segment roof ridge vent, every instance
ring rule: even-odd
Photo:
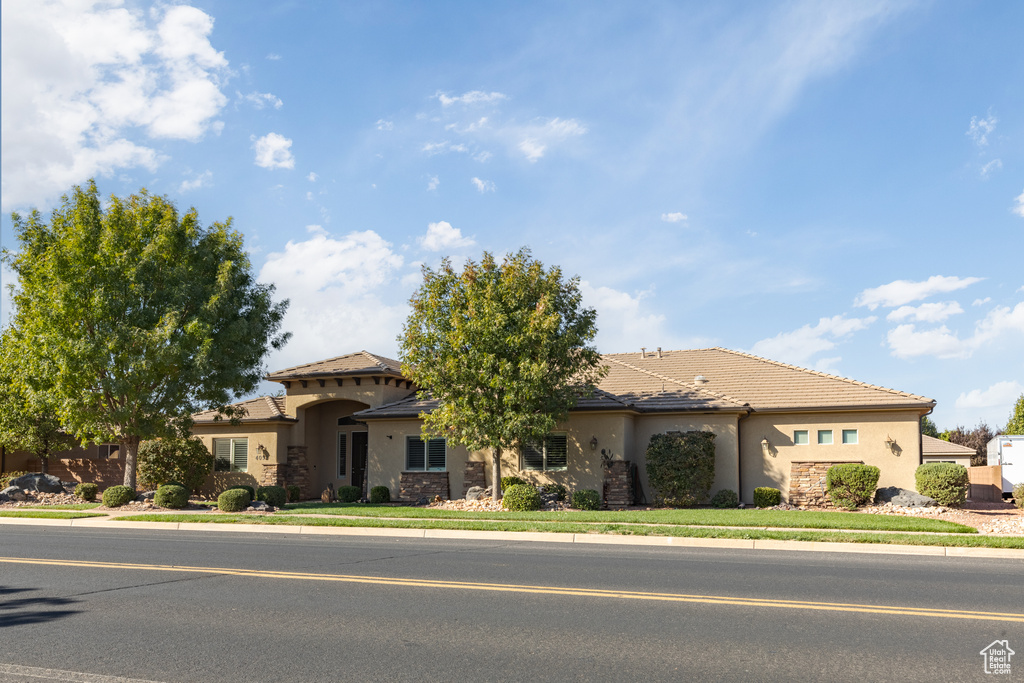
[[[703,375],[699,374],[695,376],[693,381],[695,385],[702,386],[708,383],[709,380]]]

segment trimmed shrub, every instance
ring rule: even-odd
[[[737,493],[729,489],[722,489],[713,496],[710,502],[713,507],[722,509],[739,507],[739,499]]]
[[[74,490],[74,495],[85,501],[90,502],[94,501],[98,492],[98,485],[94,483],[84,483],[84,482],[77,485]]]
[[[535,487],[528,485],[520,485],[516,484],[509,487],[504,493],[502,500],[502,504],[505,509],[512,511],[533,511],[541,509],[542,505],[542,501],[539,493]]]
[[[756,507],[763,508],[775,506],[781,504],[781,490],[770,487],[758,487],[754,489],[754,503]]]
[[[190,492],[200,489],[213,468],[214,460],[209,451],[197,437],[161,439],[144,441],[139,445],[138,454],[137,475],[139,484],[145,487],[156,488],[166,484],[174,484],[182,486]]]
[[[578,490],[573,492],[571,503],[572,507],[581,510],[598,510],[601,506],[601,500],[600,495],[596,490],[588,489],[586,490]]]
[[[168,484],[158,488],[154,496],[154,503],[160,507],[172,509],[181,509],[187,506],[189,494],[188,490],[184,487],[179,485]]]
[[[689,507],[704,501],[707,497],[714,480],[715,456],[715,434],[705,431],[693,431],[681,432],[675,431],[652,436],[646,452],[646,467],[650,485],[656,492],[656,501],[660,504],[676,507]]]
[[[880,469],[874,466],[852,463],[831,466],[828,470],[826,476],[826,491],[832,503],[837,507],[852,510],[864,505],[872,500],[875,494],[880,473]]]
[[[552,483],[543,485],[543,492],[546,494],[557,494],[557,501],[565,501],[568,494],[568,490],[566,486],[556,483]]]
[[[250,494],[244,487],[229,488],[220,494],[217,502],[219,510],[226,512],[236,512],[246,509],[252,501]]]
[[[14,471],[0,474],[0,490],[8,487],[10,481],[24,475],[33,473],[34,472],[22,471]]]
[[[502,491],[505,491],[512,486],[517,485],[523,485],[530,486],[531,483],[517,476],[507,476],[501,478],[501,485]]]
[[[951,463],[927,463],[919,466],[915,473],[915,480],[917,492],[923,495],[931,497],[941,505],[951,507],[959,507],[966,499],[969,489],[969,476],[966,468],[962,465]]]
[[[370,502],[374,504],[388,503],[391,499],[390,490],[387,486],[380,485],[382,486],[375,486],[370,489]]]
[[[246,485],[236,485],[229,488],[225,490],[244,490],[248,492],[250,502],[255,499],[255,490],[252,486]]]
[[[116,485],[106,489],[102,495],[102,504],[109,508],[113,508],[120,507],[132,501],[136,498],[136,492],[132,488],[121,485]]]
[[[350,486],[339,486],[337,490],[337,496],[338,500],[344,503],[350,503],[358,501],[361,497],[362,492],[360,487],[348,485]]]
[[[1014,485],[1013,490],[1013,497],[1015,506],[1019,508],[1024,508],[1024,483],[1019,483]]]
[[[282,507],[286,502],[287,493],[285,489],[279,486],[265,486],[257,488],[256,495],[256,500],[265,502],[269,505],[276,507]]]
[[[301,487],[297,485],[289,485],[285,488],[287,489],[288,497],[289,502],[298,502],[301,496]]]

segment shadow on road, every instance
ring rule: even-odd
[[[69,598],[38,596],[22,597],[14,599],[5,599],[9,595],[39,590],[26,588],[10,588],[0,585],[0,628],[14,626],[49,622],[79,613],[82,610],[68,609],[46,609],[74,604],[79,601]]]

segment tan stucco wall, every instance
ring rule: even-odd
[[[950,462],[967,467],[971,466],[971,455],[922,455],[922,463]]]
[[[375,407],[399,400],[410,395],[414,391],[405,388],[405,382],[398,386],[391,382],[385,386],[383,378],[379,384],[375,384],[372,378],[364,377],[357,387],[353,378],[343,378],[343,386],[338,387],[333,379],[325,380],[325,386],[321,388],[316,380],[309,380],[306,387],[302,387],[300,382],[292,380],[286,391],[285,404],[287,414],[301,419],[300,410],[316,404],[328,401],[345,400],[358,402],[367,407]]]
[[[914,471],[920,463],[919,411],[852,411],[845,412],[772,414],[755,413],[740,422],[740,447],[744,455],[741,476],[742,486],[741,501],[752,503],[754,487],[766,486],[780,489],[785,501],[788,495],[792,462],[811,461],[854,461],[880,467],[879,487],[896,486],[914,490]],[[858,442],[855,446],[841,444],[843,429],[858,429]],[[818,429],[832,429],[834,442],[830,445],[817,445]],[[794,430],[808,430],[809,444],[798,446],[793,443]],[[896,456],[884,445],[888,436],[898,443],[900,455]],[[762,438],[767,438],[771,446],[771,455],[764,457],[761,446]]]
[[[419,436],[421,432],[421,421],[417,419],[400,419],[398,420],[374,420],[369,422],[368,459],[368,489],[380,485],[390,488],[392,500],[400,496],[400,476],[405,467],[405,445],[407,436]],[[461,497],[464,474],[464,465],[468,456],[466,449],[449,445],[447,449],[446,467],[449,474],[449,484],[450,496],[454,498]]]
[[[245,472],[212,472],[200,490],[203,495],[214,496],[231,486],[242,485],[258,486],[262,475],[264,464],[283,464],[287,462],[287,446],[291,423],[238,424],[219,423],[215,424],[197,424],[193,426],[192,433],[199,438],[210,453],[214,453],[213,442],[214,438],[248,438],[248,464]]]
[[[338,425],[338,419],[350,416],[355,412],[367,408],[366,404],[350,400],[334,400],[313,405],[300,409],[305,438],[296,440],[300,443],[304,441],[307,448],[306,454],[312,491],[319,492],[325,490],[330,482],[334,487],[361,484],[351,481],[351,434],[356,431],[367,431],[363,426]],[[339,431],[348,434],[347,444],[348,454],[344,476],[339,476],[337,464],[338,437]]]
[[[629,458],[636,463],[643,493],[648,503],[655,501],[655,494],[652,490],[646,472],[646,451],[652,435],[675,431],[708,431],[715,434],[715,479],[709,495],[713,495],[721,489],[738,490],[738,471],[739,445],[737,433],[737,423],[738,415],[734,413],[717,413],[701,415],[689,414],[665,415],[648,415],[638,416],[635,420],[633,443],[631,444],[632,454]]]

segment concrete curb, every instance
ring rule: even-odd
[[[625,536],[605,534],[584,534],[397,528],[309,526],[199,523],[195,522],[150,522],[112,521],[107,518],[94,517],[74,519],[0,518],[0,524],[68,527],[79,528],[148,529],[174,531],[221,531],[235,533],[257,533],[441,539],[542,542],[572,544],[676,547],[788,551],[964,557],[1024,560],[1024,550],[1016,549],[900,545],[755,539],[727,539],[663,536]]]

